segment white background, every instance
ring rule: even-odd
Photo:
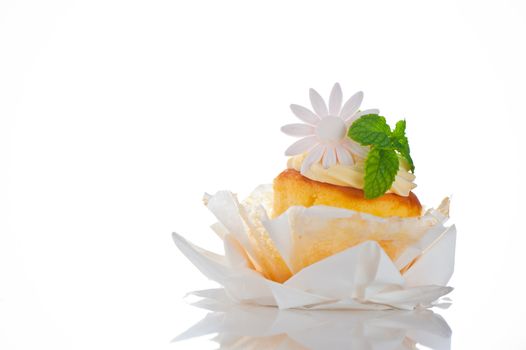
[[[153,349],[212,348],[212,344],[195,342],[170,344],[170,340],[204,315],[181,300],[187,291],[213,286],[175,250],[170,233],[175,230],[200,245],[217,250],[221,244],[208,227],[214,220],[201,203],[202,192],[230,189],[244,196],[259,183],[269,183],[285,166],[284,150],[293,140],[278,131],[281,125],[296,121],[288,108],[289,103],[308,104],[308,87],[314,87],[326,98],[334,82],[340,82],[346,98],[359,89],[365,91],[364,108],[378,107],[391,123],[406,117],[418,183],[417,194],[424,204],[434,207],[444,196],[453,194],[452,217],[458,228],[456,272],[452,280],[454,306],[442,313],[453,330],[453,349],[520,349],[526,347],[526,334],[523,330],[526,294],[524,208],[525,139],[526,5],[520,1],[361,1],[265,1],[0,1],[0,349]]]

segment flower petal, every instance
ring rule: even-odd
[[[308,151],[318,143],[318,140],[316,136],[310,136],[301,139],[292,144],[285,152],[286,157],[287,156],[292,156],[296,155],[301,154]]]
[[[362,158],[366,157],[369,151],[368,147],[363,146],[354,141],[350,139],[347,139],[343,145],[345,148],[351,152],[351,154],[354,154]]]
[[[314,127],[310,125],[305,124],[301,124],[297,123],[299,124],[289,124],[282,127],[281,130],[284,133],[290,136],[305,136],[314,135],[315,131]]]
[[[363,92],[360,91],[355,94],[349,98],[349,99],[344,105],[340,114],[340,117],[345,120],[348,118],[353,116],[358,110],[362,102],[363,98]]]
[[[322,145],[319,144],[312,149],[304,160],[301,167],[300,172],[302,174],[304,174],[311,168],[312,164],[319,162],[323,156],[325,152],[326,147]]]
[[[313,125],[317,125],[320,120],[318,116],[308,109],[302,106],[294,104],[291,104],[290,107],[293,113],[301,120],[309,124]]]
[[[333,146],[328,146],[325,155],[323,156],[322,163],[323,167],[326,169],[336,164],[337,162],[336,154],[335,150]]]
[[[328,114],[328,112],[327,107],[324,100],[323,99],[317,91],[311,88],[309,91],[310,98],[312,106],[315,112],[320,118],[325,118]]]
[[[359,116],[361,116],[371,114],[378,114],[380,113],[379,109],[368,109],[366,110],[360,111],[356,114]]]
[[[339,115],[342,103],[342,91],[339,83],[335,83],[332,89],[329,100],[329,115],[335,116]]]
[[[354,161],[349,151],[342,145],[337,145],[335,149],[337,154],[338,162],[343,165],[353,165]]]

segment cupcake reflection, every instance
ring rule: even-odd
[[[212,334],[218,334],[212,340],[219,344],[219,349],[245,349],[316,350],[320,349],[388,350],[419,349],[420,345],[430,349],[439,350],[450,349],[451,329],[441,316],[427,309],[408,311],[397,310],[381,311],[329,311],[281,310],[271,307],[244,305],[222,305],[206,302],[200,305],[215,311],[210,313],[202,320],[177,337],[175,341]]]

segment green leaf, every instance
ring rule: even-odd
[[[365,163],[365,179],[364,191],[366,199],[373,199],[381,196],[390,189],[394,181],[399,168],[399,160],[395,151],[391,149],[384,149],[373,147],[369,153]]]
[[[400,154],[408,163],[411,171],[414,172],[415,167],[412,159],[410,155],[410,150],[408,140],[405,134],[406,124],[406,120],[401,120],[397,122],[397,123],[391,137],[391,143],[393,148],[397,150]]]
[[[396,124],[392,134],[393,137],[398,138],[405,137],[406,122],[405,120],[401,120],[396,123]]]
[[[364,189],[365,197],[369,199],[380,197],[391,188],[400,166],[400,162],[406,160],[410,169],[414,172],[414,164],[410,154],[410,150],[408,140],[405,134],[406,126],[406,120],[399,120],[392,132],[384,117],[374,114],[370,114],[361,117],[354,122],[349,129],[348,136],[357,142],[365,146],[370,146],[370,150],[365,163]]]
[[[412,173],[413,171],[414,173],[415,167],[413,161],[410,155],[410,150],[407,138],[405,138],[394,142],[394,147],[407,162]]]
[[[369,114],[361,117],[354,122],[349,129],[348,136],[359,143],[364,146],[374,145],[380,147],[389,147],[391,143],[390,137],[391,135],[391,130],[384,117],[374,114]]]

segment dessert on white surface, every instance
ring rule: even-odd
[[[230,298],[239,302],[276,306],[280,308],[329,309],[410,309],[433,306],[438,299],[452,290],[447,284],[453,272],[456,233],[455,226],[445,226],[449,216],[449,202],[447,198],[435,209],[424,210],[413,191],[415,187],[414,165],[405,133],[406,121],[399,121],[392,130],[377,109],[360,111],[363,93],[355,94],[343,104],[340,84],[334,84],[327,106],[318,93],[311,89],[310,94],[313,110],[291,104],[292,111],[304,123],[286,125],[281,129],[287,134],[301,138],[285,151],[289,156],[288,169],[276,177],[273,185],[261,185],[242,203],[228,190],[205,196],[204,202],[219,221],[211,227],[224,242],[225,256],[218,255],[194,246],[178,234],[173,234],[176,245],[206,276],[222,285]]]

